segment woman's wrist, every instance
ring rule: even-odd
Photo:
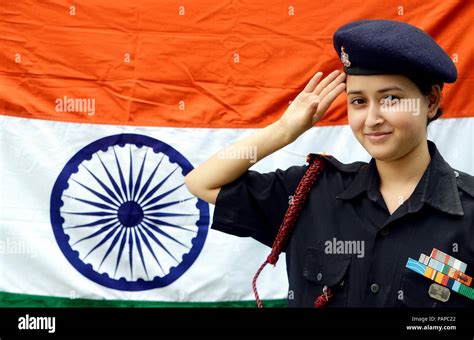
[[[275,122],[271,125],[274,125],[274,132],[285,145],[281,146],[283,147],[295,141],[301,134],[301,133],[294,131],[290,130],[280,119]]]

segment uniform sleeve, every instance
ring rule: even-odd
[[[294,194],[298,184],[306,171],[307,166],[294,166],[287,169],[263,174],[255,171],[249,170],[236,180],[222,187],[216,200],[212,228],[226,233],[242,237],[251,237],[271,248],[289,203],[289,196]]]

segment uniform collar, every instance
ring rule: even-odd
[[[433,142],[428,141],[428,147],[431,157],[429,164],[413,193],[407,202],[408,208],[408,212],[413,213],[419,211],[425,203],[438,210],[451,214],[460,216],[464,215],[459,194],[456,180],[457,174],[442,157]],[[351,184],[337,198],[347,200],[352,199],[364,192],[367,192],[367,197],[373,201],[377,201],[381,196],[379,189],[380,180],[376,166],[375,159],[372,158],[369,163],[361,167],[357,175]]]

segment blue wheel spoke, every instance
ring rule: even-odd
[[[80,242],[92,238],[101,234],[105,232],[111,228],[114,227],[118,226],[120,224],[117,222],[113,222],[101,228],[88,236],[84,237],[77,241],[72,244],[72,246],[74,246]]]
[[[145,202],[164,184],[169,178],[178,168],[178,167],[171,172],[159,183],[151,190],[150,190],[140,203]]]
[[[104,195],[94,190],[83,184],[72,178],[70,179],[72,180],[81,186],[95,195],[104,201],[104,202],[112,204],[113,206],[118,207],[118,205],[114,202]]]
[[[118,199],[111,189],[101,180],[84,165],[82,165],[97,182],[106,192],[110,197],[114,199],[116,204],[120,204],[120,199]]]
[[[156,232],[174,241],[184,247],[188,249],[190,249],[189,247],[176,239],[167,233],[162,230],[152,221],[149,222],[144,220],[143,225],[148,227],[155,231]]]
[[[119,251],[119,253],[117,257],[115,269],[114,273],[114,277],[116,276],[117,270],[118,268],[125,244],[127,236],[127,228],[124,228],[124,233],[122,234],[120,246]]]
[[[172,227],[188,231],[196,233],[197,230],[193,230],[174,224],[169,223],[161,220],[157,219],[144,218],[144,221],[150,221],[158,225]]]
[[[144,269],[147,276],[147,279],[149,279],[149,277],[146,265],[145,263],[143,254],[139,238],[136,231],[136,228],[134,228],[133,231],[136,242],[137,249],[139,253],[142,264]]]
[[[133,243],[133,235],[130,228],[128,228],[129,238],[129,243],[128,241],[129,249],[129,262],[131,279],[133,280]]]
[[[103,239],[93,248],[89,251],[89,253],[82,259],[85,260],[92,252],[100,247],[111,238],[116,231],[120,229],[118,225],[116,225],[112,230],[107,233]]]
[[[178,263],[180,262],[169,252],[169,251],[156,237],[149,229],[151,227],[143,223],[143,229],[150,237],[156,243],[163,249]]]
[[[95,227],[99,225],[107,223],[113,220],[117,220],[114,216],[113,218],[109,218],[97,220],[96,221],[85,224],[73,226],[68,227],[64,227],[64,229],[71,229],[89,227]]]
[[[124,228],[117,228],[118,232],[114,238],[106,253],[103,257],[99,266],[99,270],[100,269],[103,263],[111,252],[117,243],[124,231]]]
[[[95,207],[107,210],[116,210],[117,208],[115,207],[100,203],[87,200],[79,198],[66,195],[63,196],[66,197],[82,202],[86,204],[91,205]]]
[[[141,190],[138,196],[137,198],[136,196],[136,201],[140,201],[141,198],[148,188],[155,175],[155,174],[159,167],[164,157],[163,155],[160,160],[150,175],[148,179]]]
[[[61,213],[64,214],[77,215],[90,216],[111,216],[116,215],[116,212],[78,212],[65,212],[67,211]]]
[[[155,205],[146,209],[143,210],[145,211],[158,210],[171,206],[193,199],[195,199],[195,197],[192,197],[185,199],[171,202],[162,204]]]
[[[119,161],[114,147],[113,146],[113,150],[116,162],[120,180],[121,185],[123,192],[125,196],[125,200],[128,200],[128,196],[127,189],[124,176],[122,171],[121,166]]]
[[[64,214],[74,215],[87,216],[116,216],[116,212],[103,212],[105,211],[99,212],[71,212],[65,211],[61,213]]]
[[[134,194],[133,192],[132,200],[136,200],[136,196],[141,184],[141,180],[143,175],[144,166],[146,161],[147,153],[148,149],[147,148],[141,165],[141,167],[135,185]]]
[[[162,213],[156,212],[158,213],[147,213],[146,216],[161,217],[174,217],[191,216],[196,216],[199,214],[186,214],[176,213],[172,213],[160,212]]]
[[[143,207],[147,207],[148,205],[153,204],[160,201],[162,199],[169,195],[180,188],[185,185],[184,181],[183,183],[175,187],[160,195],[150,200],[143,205]]]
[[[97,156],[103,167],[115,191],[120,197],[121,201],[120,199],[120,202],[126,201],[125,200],[119,187],[115,180],[101,159],[99,154],[97,154]]]
[[[164,273],[164,271],[161,265],[152,248],[146,236],[143,234],[142,230],[144,227],[140,224],[138,227],[138,231],[143,241],[152,255],[156,262],[159,266],[163,273]]]
[[[130,164],[129,171],[130,169],[129,176],[129,188],[128,186],[129,191],[129,195],[130,199],[132,199],[133,185],[133,160],[131,150],[131,144],[129,150],[130,158],[129,156]]]

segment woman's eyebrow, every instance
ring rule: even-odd
[[[363,91],[361,90],[351,90],[353,91],[349,91],[348,90],[347,95],[356,94],[363,94]]]
[[[395,85],[394,86],[390,86],[385,88],[380,89],[376,92],[381,93],[389,91],[396,90],[403,91],[403,88],[399,87]]]
[[[377,93],[381,93],[390,91],[395,90],[403,91],[403,88],[399,87],[395,85],[393,86],[391,86],[377,90]],[[361,94],[365,93],[361,90],[352,90],[347,92],[347,95],[357,94]]]

